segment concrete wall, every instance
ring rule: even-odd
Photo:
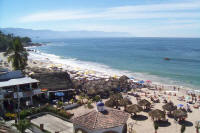
[[[118,133],[122,133],[123,127],[123,125],[116,127],[106,129],[96,130],[89,130],[85,128],[78,125],[74,125],[76,124],[72,125],[74,126],[74,133],[76,129],[82,129],[87,133],[103,133],[107,131],[114,131]]]

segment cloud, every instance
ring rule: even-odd
[[[127,12],[139,12],[160,11],[168,11],[185,10],[191,10],[200,9],[200,1],[194,1],[196,2],[188,3],[190,2],[178,3],[162,4],[146,5],[129,6],[123,6],[110,8],[109,7],[108,12],[117,12],[115,13],[120,12],[118,13]]]
[[[23,22],[30,22],[51,21],[71,20],[84,19],[104,19],[108,20],[119,19],[121,20],[126,19],[147,19],[168,18],[200,18],[200,4],[199,0],[194,2],[186,3],[181,3],[161,4],[145,5],[125,6],[115,7],[103,9],[100,10],[102,11],[90,10],[82,10],[76,11],[78,10],[70,11],[63,10],[44,12],[38,13],[34,13],[27,16],[24,16],[18,21]]]

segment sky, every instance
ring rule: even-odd
[[[16,28],[41,29],[47,29],[59,31],[74,31],[81,30],[94,31],[117,32],[129,32],[132,36],[141,37],[200,37],[200,0],[0,0],[0,28]]]

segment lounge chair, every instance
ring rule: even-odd
[[[200,107],[200,105],[197,103],[196,103],[192,106],[197,109]]]

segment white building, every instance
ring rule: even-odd
[[[73,119],[74,132],[77,133],[126,133],[127,131],[127,125],[126,123],[129,117],[129,114],[123,111],[110,108],[104,108],[104,104],[100,102],[101,103],[97,103],[97,109],[83,115],[77,117]]]
[[[32,97],[41,93],[40,89],[38,87],[39,80],[33,79],[29,77],[24,77],[22,73],[19,71],[10,71],[12,72],[7,72],[3,74],[1,72],[0,77],[0,110],[4,111],[4,110],[7,106],[7,110],[13,109],[16,108],[17,105],[16,104],[18,100],[20,101],[27,102],[28,100],[28,103],[32,104]]]

